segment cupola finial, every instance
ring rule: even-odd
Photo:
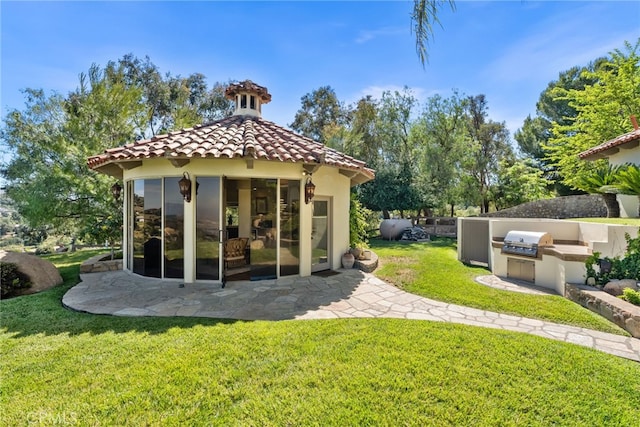
[[[271,96],[268,92],[266,87],[261,86],[254,83],[250,80],[246,80],[238,83],[233,83],[229,85],[225,92],[225,96],[226,98],[235,102],[235,106],[234,115],[249,115],[259,117],[261,117],[261,105],[271,101]]]

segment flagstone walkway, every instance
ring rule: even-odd
[[[386,283],[372,275],[353,269],[339,270],[340,274],[327,277],[289,277],[276,280],[228,282],[224,290],[218,285],[197,283],[182,285],[179,281],[171,282],[141,277],[122,271],[85,274],[81,275],[82,282],[69,290],[64,296],[62,302],[66,307],[83,312],[121,316],[181,316],[252,320],[313,319],[369,317],[374,318],[381,317],[450,322],[527,333],[592,348],[621,357],[640,362],[640,340],[573,326],[563,325],[440,302],[408,293]]]

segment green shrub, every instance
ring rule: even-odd
[[[592,277],[596,279],[596,285],[601,287],[610,281],[616,279],[634,279],[640,281],[640,236],[632,239],[629,234],[625,232],[625,238],[627,246],[624,257],[616,257],[612,258],[606,257],[600,259],[600,252],[594,252],[585,262],[587,273],[587,278]],[[609,262],[611,267],[609,272],[602,272],[600,268],[596,270],[595,265],[599,266],[601,260]]]
[[[0,262],[0,294],[2,297],[9,296],[15,293],[17,290],[27,288],[31,286],[31,284],[27,276],[18,271],[17,265],[13,263]]]
[[[41,244],[36,248],[35,253],[37,255],[41,255],[50,254],[55,252],[55,250],[53,246],[48,244]]]
[[[368,247],[367,243],[368,241],[367,230],[368,226],[367,221],[367,209],[362,206],[358,199],[356,194],[352,192],[350,196],[350,207],[349,228],[350,226],[349,243],[351,248],[364,248]]]
[[[22,239],[18,238],[20,237],[6,237],[0,240],[0,247],[15,246],[21,246],[23,243]]]
[[[630,288],[626,288],[623,290],[623,294],[620,298],[635,305],[636,305],[640,306],[640,292],[634,290]]]

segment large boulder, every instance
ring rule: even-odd
[[[609,282],[604,286],[603,290],[608,293],[614,296],[618,296],[622,295],[625,288],[629,288],[634,290],[638,290],[637,281],[632,279],[622,279],[620,280],[613,280]]]
[[[384,219],[380,225],[380,231],[381,235],[384,239],[391,240],[396,240],[400,238],[403,233],[406,229],[411,229],[413,225],[412,221],[408,219]]]
[[[31,283],[31,287],[17,291],[16,294],[21,295],[35,293],[52,287],[61,284],[63,280],[57,268],[51,262],[31,254],[14,252],[0,251],[0,261],[10,263],[17,265],[19,271],[28,277]]]

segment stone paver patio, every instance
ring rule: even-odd
[[[444,303],[408,293],[388,284],[372,275],[356,270],[339,270],[340,274],[327,277],[289,277],[276,280],[228,282],[224,290],[218,285],[197,283],[181,286],[180,282],[170,282],[141,277],[122,271],[85,274],[81,275],[82,282],[69,290],[61,300],[65,306],[75,310],[96,314],[109,314],[119,316],[175,316],[204,317],[247,320],[319,319],[364,317],[373,318],[381,317],[450,322],[527,333],[589,347],[611,354],[640,362],[640,340],[578,327],[558,324]]]

